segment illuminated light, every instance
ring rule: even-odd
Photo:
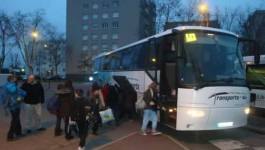
[[[244,113],[245,111],[245,113],[247,116],[250,112],[250,108],[245,108]]]
[[[173,109],[169,109],[169,111],[171,114],[174,110]]]
[[[156,62],[156,58],[152,58],[152,62],[156,63],[154,62]]]
[[[47,48],[49,46],[46,44],[44,44],[44,48]]]
[[[36,38],[35,39],[39,37],[39,33],[37,31],[33,31],[31,34],[32,38]]]
[[[231,127],[235,124],[232,122],[220,122],[222,123],[218,123],[217,126],[221,128],[226,127]]]
[[[209,36],[214,36],[214,34],[210,33],[206,34]]]
[[[186,113],[189,113],[187,114],[194,118],[198,118],[206,116],[204,115],[206,114],[202,111],[198,110],[190,110]]]
[[[186,33],[185,36],[185,40],[188,44],[188,42],[192,42],[197,41],[197,38],[195,33]]]
[[[23,68],[22,67],[21,72],[25,72],[25,69]]]
[[[208,5],[204,3],[200,4],[199,4],[198,8],[200,13],[204,14],[208,12]]]
[[[89,81],[93,81],[94,79],[91,75],[89,78]]]
[[[177,108],[174,108],[174,111],[177,111]]]

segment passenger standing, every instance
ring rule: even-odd
[[[69,125],[69,121],[70,115],[71,107],[73,103],[74,97],[74,89],[71,80],[66,80],[64,84],[62,89],[58,90],[57,92],[59,101],[60,101],[61,106],[59,110],[59,112],[60,116],[64,119],[64,123],[65,127],[64,126],[65,134],[65,138],[69,140],[73,138],[73,137],[69,131],[68,129]]]
[[[59,108],[56,114],[56,124],[54,134],[56,136],[60,136],[62,133],[61,125],[62,115],[60,113],[61,106],[61,102],[59,98],[60,96],[58,95],[62,94],[62,89],[63,91],[64,86],[63,84],[59,84],[57,85],[57,89],[56,93],[57,95],[57,99],[59,102]]]
[[[99,86],[97,83],[94,83],[92,86],[91,92],[92,92],[91,98],[90,102],[91,101],[93,116],[94,120],[93,118],[92,134],[97,135],[98,133],[99,124],[101,123],[101,120],[99,112],[101,108],[104,108],[106,106],[104,100],[103,95]]]
[[[149,86],[148,91],[147,89],[144,93],[143,101],[144,100],[146,105],[144,111],[143,121],[141,129],[143,135],[147,135],[146,129],[149,121],[153,122],[152,123],[152,130],[151,134],[154,135],[162,134],[159,131],[158,133],[156,129],[157,127],[158,118],[157,113],[157,97],[158,99],[157,92],[157,87],[156,83],[151,83]]]
[[[78,130],[80,141],[78,150],[84,150],[86,139],[88,133],[90,121],[89,123],[89,119],[90,120],[92,115],[91,108],[92,108],[89,102],[85,97],[84,99],[84,94],[83,90],[79,89],[77,90],[75,90],[75,98],[74,102],[72,106],[71,115],[71,120],[75,121],[77,124],[79,131]]]
[[[105,104],[108,104],[109,92],[110,92],[109,89],[110,85],[108,83],[104,85],[102,89],[102,92]]]
[[[121,90],[122,97],[121,102],[122,111],[121,109],[121,115],[120,113],[121,118],[125,116],[126,115],[128,116],[129,120],[131,120],[135,117],[136,113],[135,107],[135,103],[137,100],[137,96],[136,92],[132,89],[128,88]]]
[[[30,133],[32,130],[34,126],[34,121],[35,123],[35,127],[36,127],[38,131],[42,131],[46,129],[42,127],[41,121],[42,109],[42,105],[40,105],[44,103],[44,92],[42,87],[36,80],[34,75],[29,75],[28,79],[21,87],[27,94],[24,100],[26,110],[27,124],[27,133]]]
[[[3,87],[4,97],[4,108],[11,113],[11,121],[9,130],[7,136],[7,141],[11,141],[14,140],[15,136],[17,137],[22,136],[22,131],[20,119],[21,102],[22,102],[24,96],[25,98],[26,94],[27,93],[19,88],[18,87],[16,83],[17,82],[17,78],[13,75],[9,75],[11,76],[8,76],[7,82]]]
[[[116,125],[120,124],[119,123],[119,117],[120,113],[119,108],[119,95],[118,91],[115,86],[111,85],[110,84],[109,89],[108,101],[107,106],[108,106],[112,109],[115,120]]]

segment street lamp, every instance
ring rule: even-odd
[[[200,13],[203,14],[209,13],[208,12],[208,5],[206,3],[202,3],[200,4],[199,4],[198,8]]]
[[[208,5],[206,3],[202,3],[198,5],[198,8],[199,12],[203,17],[202,24],[206,26],[210,25],[209,24],[209,14]]]
[[[33,31],[31,32],[31,36],[33,39],[37,39],[39,37],[39,33],[37,31]]]

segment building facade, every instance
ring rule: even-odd
[[[91,67],[82,67],[83,59],[91,58],[99,53],[109,51],[138,40],[151,35],[155,33],[155,4],[150,0],[67,0],[67,28],[66,35],[67,40],[66,63],[66,73],[69,78],[76,78],[83,74],[90,73]]]

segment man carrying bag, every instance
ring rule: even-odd
[[[141,131],[142,131],[142,135],[147,135],[146,129],[149,121],[153,122],[152,123],[152,130],[151,134],[154,135],[158,135],[162,133],[156,131],[157,126],[158,119],[157,112],[157,86],[154,82],[150,84],[148,89],[144,92],[143,100],[144,100],[146,105],[145,106],[144,110],[143,121]]]

